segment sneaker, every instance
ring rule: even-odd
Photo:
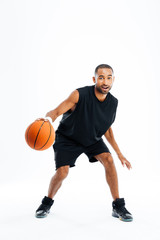
[[[123,221],[128,222],[133,221],[133,218],[131,213],[127,211],[127,209],[125,207],[125,203],[124,198],[117,198],[116,200],[112,202],[113,209],[112,212],[112,216],[118,218]]]
[[[51,206],[52,206],[54,202],[55,201],[50,198],[45,196],[42,200],[42,203],[36,211],[35,216],[35,217],[40,218],[48,217],[46,216],[49,214]]]

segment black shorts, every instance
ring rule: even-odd
[[[69,165],[70,167],[74,167],[75,165],[76,159],[83,153],[85,153],[88,157],[90,162],[96,162],[98,161],[94,156],[104,152],[110,152],[108,148],[104,142],[102,138],[98,141],[92,145],[85,147],[78,143],[70,139],[63,135],[58,132],[56,135],[55,141],[53,145],[55,156],[56,171],[59,167]]]

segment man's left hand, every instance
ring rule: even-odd
[[[127,165],[125,166],[130,170],[132,167],[130,163],[123,155],[124,154],[118,154],[118,158],[119,158],[123,166]]]

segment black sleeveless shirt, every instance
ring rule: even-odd
[[[69,110],[65,113],[64,113],[59,125],[56,131],[56,133],[60,132],[63,135],[85,146],[89,146],[97,142],[102,137],[112,124],[115,119],[117,106],[118,104],[118,99],[116,98],[109,92],[103,102],[99,101],[94,92],[95,85],[87,86],[76,89],[79,91],[79,100],[74,111]]]

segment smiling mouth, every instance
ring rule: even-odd
[[[104,87],[102,86],[103,89],[108,89],[110,87]]]

